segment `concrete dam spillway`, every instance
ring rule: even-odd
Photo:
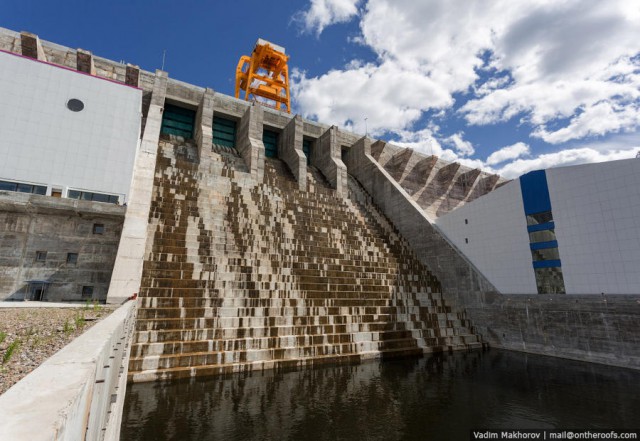
[[[152,207],[149,218],[153,236],[144,266],[135,338],[131,349],[130,380],[140,381],[345,361],[482,347],[463,311],[453,310],[442,297],[439,282],[417,259],[407,243],[375,207],[366,201],[367,195],[354,179],[349,180],[348,198],[338,197],[319,172],[311,168],[307,175],[307,190],[302,192],[283,161],[266,159],[263,184],[240,179],[247,169],[238,156],[214,145],[215,154],[197,157],[195,145],[169,139],[161,141],[155,175]]]
[[[90,362],[77,390],[100,390],[93,405],[95,424],[76,412],[79,430],[103,431],[109,415],[120,415],[127,381],[137,383],[234,373],[250,376],[271,368],[273,376],[290,368],[348,363],[437,352],[458,352],[489,347],[640,370],[640,192],[640,160],[629,159],[533,171],[513,180],[305,118],[174,79],[162,69],[152,72],[45,41],[32,33],[0,30],[0,133],[0,300],[124,304],[101,336],[89,335],[102,360],[122,359],[124,364]],[[41,392],[61,395],[43,374]],[[85,409],[87,397],[78,393],[75,409]],[[6,400],[2,409],[16,411],[14,403]],[[72,366],[78,353],[63,356]],[[17,417],[6,419],[24,428]]]

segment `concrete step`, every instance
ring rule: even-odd
[[[313,316],[330,316],[334,317],[345,316],[351,317],[364,316],[371,316],[375,317],[388,315],[400,319],[417,316],[422,319],[427,318],[453,320],[457,319],[454,314],[439,313],[432,313],[426,308],[419,306],[375,306],[362,302],[357,306],[317,306],[305,305],[303,301],[296,307],[244,307],[224,306],[224,300],[220,306],[204,307],[155,307],[138,309],[138,319],[147,319],[216,317],[222,318],[227,317],[259,318],[288,317],[293,318]]]
[[[187,329],[148,331],[140,331],[134,343],[143,346],[148,343],[171,343],[224,340],[226,345],[236,345],[232,342],[243,340],[282,339],[291,343],[296,342],[302,344],[314,344],[373,340],[380,340],[381,334],[390,339],[435,337],[436,333],[432,330],[385,329],[378,331],[343,333],[326,333],[322,332],[306,333],[309,327],[292,326],[290,327],[222,328]],[[465,335],[461,331],[460,335]]]
[[[140,297],[139,302],[139,308],[148,308],[215,307],[219,307],[223,305],[227,307],[240,307],[245,308],[250,307],[275,308],[305,306],[312,307],[358,307],[363,305],[363,301],[359,299],[344,299],[338,298],[334,299],[322,298],[309,299],[285,298],[229,298],[217,297],[213,298],[203,297]],[[437,307],[431,306],[431,302],[410,298],[395,298],[391,299],[366,299],[367,306],[387,307],[412,307],[417,306],[428,309],[432,312],[447,312],[443,311],[436,311]]]
[[[376,315],[346,316],[342,315],[330,316],[310,316],[288,317],[279,316],[269,317],[181,317],[155,318],[139,318],[136,323],[136,331],[146,331],[178,329],[223,328],[258,328],[281,327],[309,327],[316,331],[329,330],[333,333],[354,332],[366,332],[379,331],[387,329],[445,329],[466,328],[467,320],[461,319],[448,320],[445,318],[428,316],[429,322],[422,321],[419,317],[404,316],[399,317],[387,314]]]
[[[293,348],[324,345],[369,344],[375,344],[378,349],[390,349],[394,348],[419,345],[412,336],[411,331],[399,331],[395,332],[347,334],[285,336],[249,338],[170,341],[148,343],[136,343],[131,346],[131,358],[143,358],[149,356],[176,355],[183,354],[258,350]]]
[[[327,292],[323,290],[315,291],[304,291],[294,290],[286,291],[258,289],[238,289],[178,288],[142,288],[139,294],[142,297],[171,297],[198,298],[252,299],[291,298],[304,300],[319,299],[351,299],[360,301],[369,299],[380,300],[389,300],[406,298],[418,300],[422,306],[446,306],[440,295],[433,296],[432,294],[419,292],[406,292],[398,290],[394,292],[349,291]]]
[[[306,366],[328,364],[355,364],[369,359],[398,357],[414,355],[420,355],[428,350],[413,349],[409,351],[386,351],[384,354],[378,351],[365,354],[334,354],[327,356],[310,357],[304,358],[250,363],[246,362],[212,366],[206,365],[181,368],[161,369],[154,369],[138,372],[129,371],[128,381],[137,382],[164,380],[172,380],[200,376],[210,376],[269,369],[294,369]]]
[[[242,328],[217,328],[140,331],[134,343],[143,346],[154,343],[213,341],[222,341],[231,342],[250,339],[257,340],[268,338],[280,340],[298,344],[313,344],[342,342],[375,341],[387,339],[412,338],[419,340],[441,337],[460,337],[467,343],[479,341],[477,337],[466,327],[438,329],[423,329],[417,328],[407,329],[403,324],[384,324],[384,326],[374,326],[375,330],[344,332],[333,332],[333,330],[345,330],[345,326],[286,326]]]
[[[303,300],[324,299],[330,300],[335,299],[349,299],[361,301],[370,299],[390,301],[396,299],[413,299],[419,302],[423,306],[437,306],[448,307],[440,295],[419,292],[415,293],[396,291],[392,293],[375,293],[368,291],[353,291],[327,292],[322,290],[318,291],[307,291],[301,292],[297,290],[286,291],[250,289],[223,289],[225,290],[202,288],[142,288],[139,295],[143,297],[199,298],[252,299],[290,298]]]
[[[331,344],[324,344],[283,348],[252,349],[228,351],[209,351],[173,354],[153,355],[138,358],[130,357],[130,368],[133,372],[154,369],[168,369],[178,367],[189,367],[206,365],[211,366],[218,365],[233,364],[242,362],[246,363],[297,358],[320,357],[331,355],[352,354],[374,352],[417,349],[421,348],[415,339],[402,339],[376,342],[364,341],[366,342]],[[442,344],[437,346],[448,346],[442,338]]]

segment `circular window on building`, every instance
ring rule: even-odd
[[[73,98],[68,101],[66,105],[68,109],[75,112],[79,112],[83,110],[84,108],[84,104],[81,100]]]

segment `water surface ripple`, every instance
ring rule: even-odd
[[[508,351],[490,350],[371,362],[355,365],[331,365],[285,372],[266,371],[161,383],[145,383],[129,385],[125,404],[121,437],[122,441],[147,440],[434,440],[467,440],[471,429],[551,429],[612,429],[637,428],[640,417],[640,371],[630,370]]]

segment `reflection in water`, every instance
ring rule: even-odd
[[[637,427],[640,405],[640,372],[591,364],[505,351],[490,350],[341,366],[325,366],[286,372],[267,371],[162,383],[143,383],[129,386],[123,417],[122,440],[346,440],[469,439],[469,429],[506,428],[588,428],[619,429]]]

